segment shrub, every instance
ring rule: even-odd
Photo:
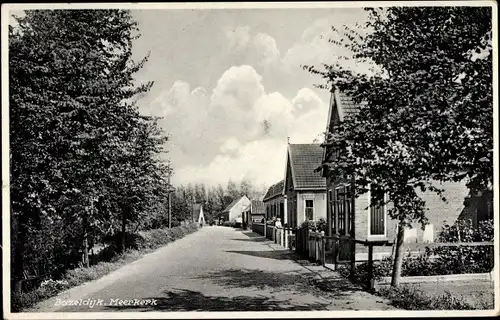
[[[398,308],[401,308],[407,310],[473,310],[475,307],[466,302],[463,298],[454,296],[448,292],[440,296],[430,296],[412,286],[403,286],[399,287],[387,287],[379,289],[379,294],[391,301],[391,304]]]
[[[224,226],[231,227],[235,227],[235,222],[233,221],[224,221],[222,225]]]
[[[381,280],[382,277],[390,276],[392,272],[392,258],[388,257],[378,262],[374,262],[373,267],[373,274],[374,280]],[[365,262],[357,265],[356,264],[354,277],[350,278],[355,282],[360,283],[366,283],[368,279],[368,264],[369,263]],[[339,271],[341,275],[347,278],[351,277],[350,272],[350,266],[346,265],[339,265]]]
[[[305,220],[300,226],[300,228],[306,228],[312,231],[316,231],[321,232],[321,231],[326,232],[327,226],[327,225],[326,221],[322,218],[320,218],[320,219],[316,221],[314,220]]]
[[[49,280],[45,280],[40,284],[39,293],[40,293],[45,296],[52,296],[63,290],[68,289],[69,285],[68,281],[64,280],[59,280],[47,279]]]
[[[439,247],[432,249],[432,253],[437,256],[436,260],[436,264],[439,274],[460,273],[478,273],[489,272],[492,270],[494,262],[493,250],[493,246],[481,246],[469,247],[461,246],[459,247]],[[438,238],[440,242],[478,242],[493,241],[493,220],[481,221],[475,228],[471,220],[458,220],[452,225],[444,225],[440,233]]]
[[[122,244],[122,234],[121,232],[117,232],[117,233],[107,236],[103,238],[103,243],[107,244],[109,247],[113,248],[116,252],[120,252]],[[126,232],[125,239],[125,249],[131,248],[134,249],[138,249],[138,244],[139,244],[141,240],[140,238],[140,234],[130,233],[131,232]]]

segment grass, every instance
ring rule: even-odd
[[[112,272],[129,263],[139,259],[145,254],[153,251],[158,248],[183,237],[197,230],[199,225],[195,224],[189,226],[181,226],[170,229],[158,229],[141,232],[142,239],[139,249],[131,249],[114,257],[108,262],[102,261],[87,268],[81,267],[70,270],[65,273],[61,280],[55,281],[49,279],[37,289],[19,294],[12,294],[11,299],[11,312],[19,312],[32,307],[39,302],[52,297],[63,291],[90,281],[98,279]]]
[[[459,297],[453,295],[449,292],[445,292],[445,294],[437,296],[429,295],[413,286],[401,286],[399,287],[385,287],[378,290],[377,294],[389,300],[393,306],[407,310],[475,310],[479,307],[474,306],[466,301],[463,297],[459,296]],[[483,306],[487,308],[489,306]]]
[[[408,310],[485,310],[494,308],[493,300],[486,297],[478,300],[478,303],[472,304],[460,294],[453,294],[446,290],[444,294],[434,294],[421,290],[415,285],[402,284],[398,287],[385,286],[380,288],[374,293],[389,300],[392,305],[398,308]],[[366,266],[361,265],[356,268],[356,276],[350,279],[354,282],[362,284],[366,283]],[[383,266],[374,265],[374,278],[377,279],[385,275]],[[350,273],[349,268],[345,266],[341,266],[339,273],[347,279]]]

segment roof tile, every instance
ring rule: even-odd
[[[314,188],[321,189],[326,188],[326,179],[320,175],[322,174],[315,170],[322,164],[323,152],[323,148],[318,144],[290,144],[289,147],[291,162],[292,172],[294,180],[294,188],[297,189],[306,188],[310,189]]]

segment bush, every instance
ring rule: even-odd
[[[107,236],[103,238],[103,243],[114,249],[117,253],[121,251],[122,241],[122,234],[121,232],[117,232],[117,233]],[[128,232],[126,232],[125,239],[125,249],[131,248],[134,249],[138,249],[138,245],[141,241],[140,236],[141,238],[140,234],[136,234]]]
[[[436,264],[439,274],[462,273],[483,273],[491,271],[494,263],[493,246],[484,246],[466,247],[463,246],[459,247],[439,247],[432,249],[432,254],[437,255]],[[474,227],[471,220],[460,220],[451,225],[444,225],[440,233],[438,238],[440,242],[480,242],[493,241],[493,220],[489,220],[480,222],[477,227]]]
[[[40,286],[39,294],[40,293],[45,296],[52,296],[63,290],[68,289],[69,285],[68,281],[64,280],[57,280],[49,279],[43,281]]]
[[[439,296],[430,296],[412,286],[403,286],[399,287],[387,287],[379,289],[379,294],[391,301],[391,304],[396,307],[407,310],[473,310],[475,307],[466,302],[463,298],[454,296],[447,292],[443,295]]]
[[[418,255],[413,255],[409,251],[403,259],[401,276],[426,276],[471,273],[484,273],[491,272],[494,262],[493,247],[475,246],[477,247],[437,247],[432,249],[427,247],[425,252]],[[457,221],[453,226],[445,225],[438,238],[440,242],[458,242],[456,241],[470,242],[493,241],[493,221],[491,220],[479,223],[478,227],[474,228],[470,220],[468,221]],[[392,257],[387,257],[379,261],[374,261],[374,279],[379,281],[380,277],[391,276],[392,272],[393,261]],[[356,265],[356,270],[355,281],[364,282],[367,278],[367,262]],[[349,267],[341,266],[341,274],[348,277],[350,272]]]
[[[326,221],[322,218],[320,218],[320,219],[316,221],[314,220],[305,220],[299,227],[303,229],[306,228],[312,231],[323,232],[321,231],[326,232],[327,226],[327,225]]]
[[[392,272],[392,258],[388,257],[389,258],[385,258],[378,262],[374,262],[373,267],[373,276],[375,280],[381,280],[382,277],[390,276]],[[368,264],[369,263],[365,262],[357,265],[356,264],[354,277],[351,278],[354,282],[359,283],[366,283],[368,279]],[[350,279],[350,266],[346,265],[339,265],[339,271],[341,275]]]
[[[235,221],[224,221],[222,225],[228,227],[235,227],[236,224]]]

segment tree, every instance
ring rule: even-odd
[[[442,190],[435,182],[465,180],[472,193],[493,187],[492,88],[491,7],[393,7],[384,9],[367,9],[370,13],[368,21],[359,32],[346,26],[340,40],[331,40],[335,44],[345,47],[353,53],[353,57],[339,57],[339,63],[322,67],[304,66],[311,72],[322,76],[328,82],[323,88],[336,87],[351,95],[363,107],[360,113],[345,120],[325,141],[325,145],[342,151],[337,157],[324,164],[332,174],[356,177],[356,197],[370,190],[376,206],[393,203],[388,215],[399,221],[392,285],[398,285],[401,267],[404,227],[416,220],[425,226],[427,221],[425,204],[418,191],[431,190],[442,196]],[[371,74],[356,72],[341,62],[349,59],[356,63],[370,63],[377,68],[370,69]]]
[[[12,235],[13,278],[17,291],[26,265],[43,265],[55,270],[63,263],[65,268],[72,266],[79,253],[88,249],[88,242],[95,242],[116,229],[116,224],[126,225],[128,221],[137,221],[140,213],[150,204],[163,196],[158,190],[166,166],[158,160],[159,146],[165,141],[153,118],[141,116],[132,98],[148,91],[153,83],[135,85],[133,75],[147,62],[147,57],[135,64],[131,59],[132,40],[136,38],[137,27],[128,10],[32,10],[17,18],[17,27],[9,26],[10,138],[15,148],[11,148]]]
[[[227,189],[226,194],[233,200],[229,201],[231,202],[240,196],[240,190],[238,190],[238,188],[235,182],[231,180],[229,180],[227,184]]]

